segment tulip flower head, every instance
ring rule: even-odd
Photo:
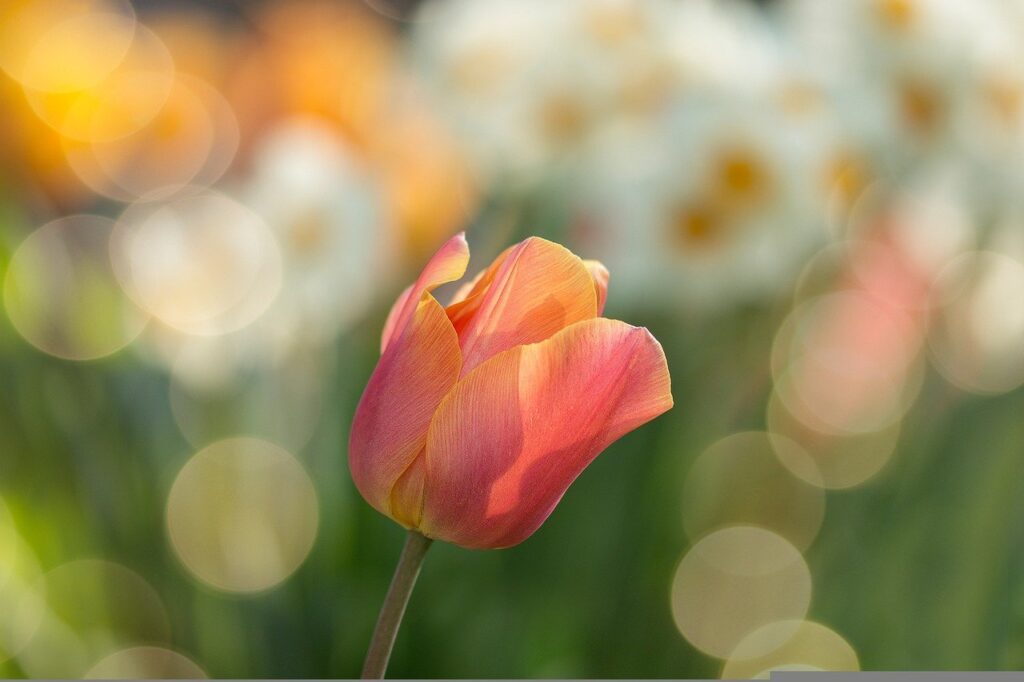
[[[469,248],[463,233],[450,239],[429,262],[417,280],[397,300],[384,328],[381,357],[358,406],[351,431],[348,463],[360,493],[375,509],[425,536],[472,548],[501,548],[521,543],[544,522],[574,479],[611,443],[672,408],[670,375],[661,345],[647,330],[601,317],[607,295],[609,272],[596,261],[584,261],[560,245],[533,237],[508,249],[474,280],[464,285],[446,308],[431,294],[437,286],[462,279],[469,262]]]

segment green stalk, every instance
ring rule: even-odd
[[[432,540],[414,531],[409,531],[404,545],[391,583],[380,612],[367,654],[361,675],[362,679],[383,679],[399,628],[422,565],[425,555],[431,544]]]

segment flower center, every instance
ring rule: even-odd
[[[449,76],[456,90],[471,95],[481,95],[494,90],[510,70],[512,60],[507,52],[492,46],[482,46],[482,47],[464,52],[450,65]]]
[[[937,92],[931,87],[921,83],[908,82],[903,84],[899,91],[899,104],[900,112],[905,122],[914,130],[921,133],[930,133],[938,126],[943,115],[943,103]]]
[[[579,139],[584,132],[588,118],[586,108],[578,98],[564,93],[560,93],[551,96],[545,100],[541,107],[540,114],[541,127],[545,137],[550,141],[556,143],[568,143]]]
[[[803,115],[821,111],[825,108],[827,101],[821,90],[808,83],[793,81],[783,85],[778,94],[778,102],[783,111],[792,115]]]
[[[984,85],[984,97],[990,108],[1003,124],[1010,126],[1015,125],[1019,120],[1024,102],[1024,92],[1020,83],[1012,82],[1006,78],[992,78]]]
[[[870,180],[870,174],[864,161],[854,154],[849,152],[839,152],[826,165],[824,173],[824,187],[827,192],[838,199],[842,207],[849,209],[866,188]]]
[[[324,217],[313,211],[309,211],[290,224],[288,234],[288,242],[291,246],[293,251],[303,257],[309,257],[315,254],[325,245],[328,235],[328,227]]]
[[[624,80],[619,93],[619,101],[623,110],[634,113],[646,113],[654,111],[668,100],[671,93],[675,75],[672,68],[666,64],[650,63],[631,71]]]
[[[672,234],[677,245],[686,249],[699,248],[708,248],[720,240],[725,230],[725,225],[720,213],[708,205],[694,204],[685,204],[678,207],[673,213],[670,226],[672,230]]]
[[[771,183],[771,175],[765,164],[753,150],[741,148],[726,149],[717,159],[714,176],[716,194],[727,205],[734,207],[752,204],[762,199],[769,191]]]
[[[637,4],[629,2],[607,2],[590,6],[584,16],[584,24],[586,32],[596,41],[601,44],[609,47],[621,45],[631,39],[642,35],[644,27],[644,18]]]
[[[878,15],[884,24],[890,28],[901,31],[906,31],[917,21],[918,9],[912,0],[876,0],[875,7]]]

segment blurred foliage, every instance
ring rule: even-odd
[[[1018,56],[1024,13],[1017,1],[837,0],[823,19],[804,3],[605,2],[603,8],[650,11],[620,65],[566,22],[587,3],[433,2],[441,21],[401,3],[141,3],[109,2],[125,25],[151,27],[175,62],[168,72],[210,116],[205,129],[185,105],[162,126],[89,107],[118,98],[91,82],[68,94],[45,80],[77,74],[60,40],[42,64],[0,47],[3,167],[0,171],[0,276],[6,297],[0,318],[0,676],[80,676],[113,651],[146,644],[182,652],[212,678],[343,678],[357,675],[404,533],[359,498],[345,464],[349,421],[376,360],[387,309],[435,246],[456,230],[468,229],[476,269],[516,240],[538,234],[613,265],[608,316],[649,327],[667,350],[677,408],[612,446],[572,486],[550,519],[529,541],[507,551],[475,552],[439,543],[430,551],[392,658],[391,677],[717,677],[723,663],[692,646],[673,617],[673,587],[681,561],[699,540],[684,531],[681,493],[698,455],[732,433],[777,429],[765,413],[774,399],[830,444],[899,428],[896,451],[878,455],[879,466],[852,483],[828,481],[824,522],[804,556],[814,582],[807,620],[825,624],[850,645],[863,669],[1024,669],[1024,343],[1019,161],[1024,158],[1024,81]],[[287,447],[316,490],[316,541],[308,555],[283,556],[287,523],[271,516],[209,520],[249,532],[208,551],[243,573],[249,560],[278,579],[265,592],[219,589],[180,560],[166,503],[178,475],[197,452],[228,435],[257,435]],[[111,271],[72,271],[88,254],[58,235],[27,281],[9,275],[13,255],[40,227],[101,215],[111,226]],[[461,66],[493,66],[473,50],[479,43],[520,56],[493,89],[456,88]],[[835,292],[853,292],[874,314],[827,325],[792,312]],[[922,75],[951,113],[948,127],[923,123],[906,74]],[[108,332],[114,346],[75,361],[47,353],[82,332]],[[849,52],[831,63],[802,43],[808,27],[844,32]],[[593,112],[558,109],[555,129],[531,116],[577,88]],[[2,10],[0,33],[42,40],[51,24],[19,24],[15,10]],[[617,89],[640,73],[656,75],[638,113]],[[69,128],[79,115],[127,126],[115,140]],[[79,590],[44,590],[56,570],[96,572]],[[144,332],[119,318],[113,299],[146,313]],[[864,8],[881,9],[884,26],[839,19]],[[120,77],[148,62],[129,52],[110,72]],[[892,38],[915,11],[928,30]],[[724,159],[715,139],[751,143]],[[830,166],[849,146],[864,163]],[[991,72],[1022,88],[989,91]],[[618,39],[620,24],[599,24],[598,38]],[[690,209],[711,202],[720,224]],[[117,92],[146,105],[146,87]],[[989,12],[1022,21],[991,28]],[[780,334],[789,319],[805,349]],[[811,399],[783,380],[806,378]],[[81,144],[106,162],[82,163]],[[990,37],[1006,52],[973,49]],[[54,305],[19,306],[31,293]]]

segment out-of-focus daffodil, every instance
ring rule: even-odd
[[[393,230],[366,168],[331,127],[316,119],[297,118],[282,122],[264,138],[253,156],[252,175],[243,193],[246,201],[266,222],[277,239],[284,262],[283,285],[274,304],[254,331],[266,336],[272,355],[282,355],[296,346],[315,347],[331,342],[364,313],[372,299],[371,274],[379,281],[387,281],[392,258]]]

